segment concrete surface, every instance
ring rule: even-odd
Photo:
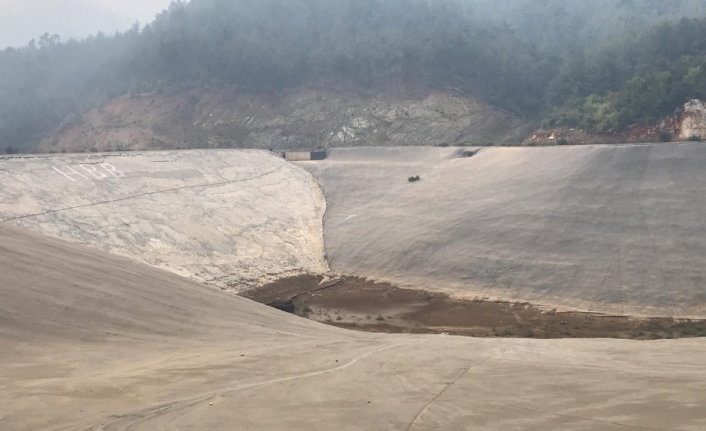
[[[608,340],[489,340],[435,336],[388,336],[347,332],[288,315],[156,269],[92,249],[0,224],[0,429],[9,431],[76,430],[327,430],[429,430],[578,431],[669,430],[700,431],[706,428],[706,368],[703,364],[706,347],[704,340],[643,342]]]
[[[623,315],[689,317],[706,317],[706,146],[698,143],[658,145],[600,146],[534,148],[484,148],[473,158],[459,158],[461,150],[452,148],[380,148],[332,149],[326,161],[298,163],[315,176],[325,192],[328,208],[324,221],[325,245],[331,268],[338,273],[358,275],[410,287],[441,290],[460,297],[526,301],[550,307]],[[409,183],[408,177],[421,175],[421,182]]]
[[[0,157],[0,220],[46,234],[138,260],[198,281],[237,291],[262,284],[280,277],[312,272],[326,272],[322,235],[322,217],[325,205],[320,189],[307,172],[266,151],[244,150],[202,151],[120,153],[11,157]]]
[[[706,318],[706,171],[706,146],[698,142],[685,144],[532,148],[485,148],[472,158],[463,158],[459,148],[379,148],[331,149],[328,160],[291,164],[265,151],[241,150],[122,153],[12,157],[0,157],[0,220],[140,261],[198,281],[236,291],[259,286],[277,278],[309,272],[326,273],[325,254],[335,272],[373,278],[407,287],[444,291],[458,297],[531,302],[545,307],[622,315]],[[408,177],[419,175],[423,181],[410,183]]]

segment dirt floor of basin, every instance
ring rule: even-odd
[[[650,340],[692,337],[706,337],[706,321],[683,320],[677,321],[670,318],[655,318],[649,319],[571,312],[544,311],[530,304],[464,300],[453,299],[444,294],[401,288],[356,277],[345,277],[327,280],[320,276],[304,275],[279,280],[260,289],[243,293],[244,297],[323,323],[353,330],[383,333],[445,334],[478,337],[576,338],[612,338]]]

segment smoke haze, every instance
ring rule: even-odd
[[[169,6],[170,0],[0,0],[0,49],[10,46],[16,47],[26,45],[32,38],[37,38],[46,32],[60,35],[63,41],[72,38],[82,38],[100,31],[107,34],[120,30],[125,30],[136,21],[144,24],[152,21],[156,14]]]

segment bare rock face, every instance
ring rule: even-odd
[[[684,107],[683,113],[680,116],[680,123],[678,129],[678,134],[679,138],[686,139],[693,137],[706,137],[706,103],[697,99],[695,99],[688,102]]]
[[[685,104],[683,107],[677,109],[675,113],[663,120],[659,126],[660,130],[668,132],[672,134],[675,140],[691,140],[695,138],[702,138],[706,137],[706,103],[698,99],[693,99]]]
[[[41,152],[53,152],[209,148],[307,149],[337,147],[372,146],[426,146],[520,142],[528,132],[526,122],[454,91],[384,92],[367,93],[357,90],[307,87],[276,96],[267,96],[236,89],[214,91],[198,89],[169,94],[124,97],[116,99],[72,122],[43,141]]]

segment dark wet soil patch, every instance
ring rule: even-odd
[[[283,304],[300,316],[339,327],[369,332],[446,334],[481,337],[574,338],[614,338],[647,340],[692,337],[706,337],[706,321],[676,320],[669,318],[647,319],[573,312],[559,312],[542,310],[529,304],[464,300],[453,299],[444,294],[398,288],[386,283],[379,283],[354,277],[325,280],[320,276],[305,275],[280,280],[256,291],[246,292],[241,296],[282,309]]]

